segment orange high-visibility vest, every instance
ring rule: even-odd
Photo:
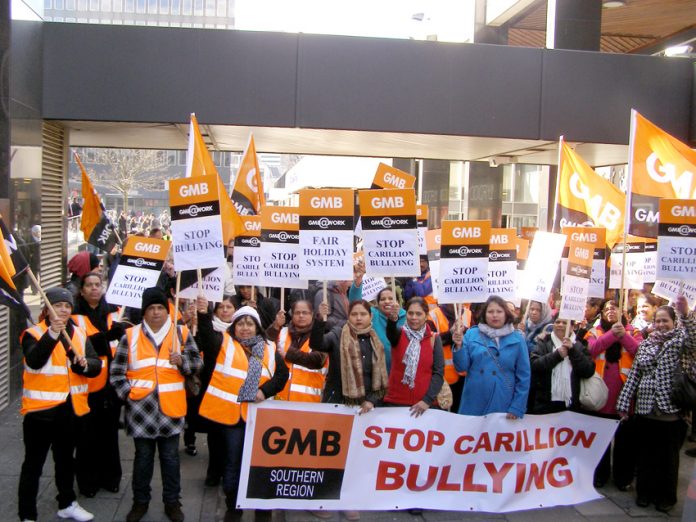
[[[78,416],[83,416],[90,411],[87,400],[88,396],[88,378],[73,372],[60,339],[56,343],[49,359],[41,369],[31,369],[24,361],[23,387],[22,406],[20,411],[22,415],[30,412],[49,409],[64,403],[70,394],[74,412]],[[86,334],[81,328],[74,326],[73,331],[72,342],[77,355],[84,356],[85,352]],[[24,331],[21,336],[20,341],[26,333],[38,341],[48,330],[47,322],[43,321],[38,324]]]
[[[633,364],[634,356],[629,353],[625,349],[621,348],[621,353],[619,361],[619,371],[621,379],[624,384],[627,381],[628,375]],[[594,358],[595,362],[595,369],[598,374],[603,377],[606,361],[605,352],[602,352]],[[604,332],[598,327],[597,327],[590,330],[586,336],[586,339],[592,335],[599,338]],[[631,332],[627,331],[625,335],[631,335]]]
[[[199,415],[219,423],[227,425],[236,425],[242,418],[245,422],[247,418],[248,402],[241,403],[237,400],[239,392],[247,376],[248,368],[248,357],[242,345],[232,339],[226,331],[223,335],[222,344],[211,379],[200,406]],[[267,342],[262,363],[262,370],[259,387],[271,379],[275,371],[275,345],[271,342]]]
[[[176,325],[173,325],[163,341],[158,352],[150,340],[142,330],[142,325],[138,325],[126,331],[126,336],[128,344],[128,365],[126,375],[130,385],[129,399],[135,401],[142,399],[154,391],[156,386],[158,391],[160,408],[165,415],[175,418],[185,417],[187,408],[184,383],[185,379],[177,367],[168,361],[171,353],[173,336],[177,329]],[[181,334],[181,346],[185,345],[188,335],[188,330],[184,325],[179,325],[178,330]]]
[[[452,349],[451,343],[446,345],[443,342],[444,370],[444,378],[448,384],[453,384],[457,382],[460,377],[454,367]],[[429,311],[430,318],[436,326],[438,334],[448,333],[450,329],[449,323],[439,306]]]
[[[328,358],[321,369],[310,369],[298,364],[286,363],[289,370],[289,377],[284,389],[276,397],[276,399],[289,401],[304,402],[321,402],[321,396],[323,389],[328,368]],[[281,329],[278,340],[278,346],[283,348],[286,354],[291,344],[291,340],[287,326]],[[310,353],[309,341],[308,337],[301,347],[301,351],[305,353]]]
[[[99,375],[93,378],[88,379],[88,385],[90,393],[98,391],[104,388],[108,379],[109,368],[108,367],[108,360],[107,356],[99,356],[101,363],[101,370]],[[100,332],[87,316],[74,314],[71,317],[76,324],[86,332],[87,336],[93,335]],[[109,330],[118,316],[118,312],[113,312],[108,314],[107,319],[107,327]],[[112,359],[115,355],[115,351],[119,341],[114,340],[110,342],[110,346],[112,353]]]

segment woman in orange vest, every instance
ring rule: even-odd
[[[118,308],[105,302],[104,289],[100,274],[92,272],[85,275],[81,281],[80,293],[77,298],[72,318],[86,333],[102,363],[100,374],[89,381],[89,398],[90,413],[83,417],[76,453],[76,477],[80,493],[87,497],[94,497],[100,487],[114,493],[119,491],[122,472],[118,439],[118,432],[121,403],[108,381],[108,373],[115,349],[125,330],[126,324],[118,321]]]
[[[312,350],[310,346],[310,336],[313,330],[314,323],[313,319],[314,311],[312,303],[307,300],[297,300],[292,304],[290,314],[292,319],[287,327],[282,327],[275,336],[270,327],[267,332],[271,338],[276,338],[277,349],[283,355],[289,370],[289,377],[284,389],[275,398],[280,400],[307,402],[321,402],[321,395],[323,390],[328,364],[327,354]]]
[[[232,319],[235,309],[231,295],[224,295],[220,303],[216,302],[211,315],[207,299],[200,295],[196,301],[198,329],[196,335],[196,341],[203,358],[203,367],[200,373],[201,386],[199,395],[189,402],[189,407],[195,408],[195,412],[189,411],[188,417],[193,420],[195,431],[206,432],[209,454],[205,483],[206,487],[215,487],[219,485],[223,475],[225,454],[224,437],[221,425],[201,417],[198,413],[201,401],[207,388],[215,368],[217,355],[222,344],[224,334],[228,331],[232,324]]]
[[[24,358],[23,392],[21,412],[24,416],[23,429],[25,456],[20,475],[18,493],[18,512],[20,520],[37,520],[36,502],[41,474],[49,449],[52,450],[55,467],[55,480],[58,493],[58,517],[84,521],[93,520],[93,515],[82,508],[77,502],[73,487],[74,467],[73,455],[77,438],[77,418],[88,413],[88,377],[98,376],[101,368],[101,363],[84,331],[74,325],[70,317],[73,306],[73,296],[66,288],[52,288],[45,293],[57,316],[49,318],[47,306],[43,310],[38,324],[24,331],[20,337]],[[62,330],[66,332],[72,343],[60,337]]]
[[[225,522],[240,521],[242,517],[242,510],[235,508],[240,477],[248,403],[261,402],[279,393],[284,387],[288,377],[288,370],[282,357],[276,350],[274,343],[268,341],[261,325],[261,321],[256,310],[249,306],[243,306],[234,313],[229,333],[225,333],[214,359],[216,363],[211,379],[201,403],[199,415],[222,425],[225,441],[225,459],[223,477],[223,487],[226,497],[227,510],[224,517]],[[270,521],[272,512],[256,510],[256,521]]]
[[[454,305],[450,304],[443,304],[445,305],[436,306],[429,311],[428,317],[440,339],[443,348],[444,366],[444,379],[449,385],[451,389],[453,399],[450,411],[458,411],[464,384],[464,372],[460,375],[454,367],[452,348],[453,343],[452,339],[454,327],[456,322]],[[460,320],[459,325],[456,329],[464,334],[470,324],[471,311],[465,308],[462,312],[463,316]]]
[[[626,380],[642,337],[640,332],[627,323],[626,318],[620,316],[617,304],[612,300],[606,300],[601,307],[600,323],[586,333],[588,349],[595,362],[596,372],[603,377],[609,391],[607,403],[597,414],[605,417],[619,419],[616,407],[617,399]],[[613,451],[611,443],[594,472],[594,487],[603,487],[613,473],[614,483],[620,491],[628,491],[633,480],[635,467],[634,434],[632,421],[619,424],[613,443]]]

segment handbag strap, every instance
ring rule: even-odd
[[[511,385],[509,381],[506,373],[501,366],[495,355],[491,352],[490,348],[486,342],[485,347],[487,352],[498,368],[505,383],[509,388],[512,392],[514,390],[514,386]]]

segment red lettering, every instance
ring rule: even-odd
[[[405,434],[403,443],[404,447],[407,451],[418,451],[422,448],[425,443],[425,437],[424,433],[420,430],[413,429],[415,430],[410,430]],[[415,435],[415,445],[412,441]]]
[[[475,484],[473,475],[475,470],[476,466],[475,464],[469,464],[466,466],[465,473],[463,479],[462,491],[481,492],[487,492],[487,487],[482,484]]]
[[[365,431],[365,435],[368,439],[363,440],[363,445],[368,448],[378,448],[381,444],[381,437],[380,435],[382,432],[381,428],[377,426],[369,426]]]
[[[400,463],[380,461],[378,466],[375,490],[396,490],[402,488],[404,483],[403,474],[405,473],[406,469],[404,465]]]
[[[542,443],[541,440],[541,430],[542,429],[538,428],[535,431],[535,449],[539,450],[540,449],[547,449],[548,447],[548,443]]]
[[[426,452],[431,452],[434,446],[441,446],[444,444],[445,438],[444,434],[440,432],[436,431],[428,431],[427,441],[426,446]]]
[[[435,482],[438,472],[438,467],[434,466],[428,466],[428,475],[425,483],[420,486],[417,483],[418,474],[420,469],[420,465],[413,464],[409,466],[406,484],[408,489],[412,491],[423,491],[431,488]]]
[[[514,433],[497,433],[496,436],[494,446],[494,451],[497,452],[501,451],[501,447],[505,449],[508,453],[513,451],[512,447],[512,443],[514,440]]]
[[[540,469],[536,463],[531,463],[529,466],[529,473],[525,487],[525,491],[530,491],[533,482],[537,490],[538,489],[541,490],[545,488],[544,477],[548,463],[547,461],[544,461]]]
[[[469,443],[474,441],[474,437],[467,435],[460,436],[455,442],[454,447],[455,453],[463,455],[471,452],[473,448],[469,447],[464,448],[463,445],[465,442],[469,442]]]
[[[482,449],[488,452],[492,451],[491,450],[491,444],[489,434],[485,432],[483,432],[480,437],[474,449],[474,453],[476,453]]]
[[[495,493],[502,493],[503,487],[503,481],[505,477],[513,467],[513,463],[504,463],[499,470],[496,468],[494,463],[485,462],[484,465],[491,477],[493,481],[493,487],[492,491]]]
[[[571,442],[573,434],[572,429],[565,427],[559,429],[556,433],[556,442],[558,446],[562,446],[566,445]]]
[[[567,466],[568,462],[566,458],[563,457],[559,457],[552,460],[549,464],[547,474],[547,481],[551,486],[559,488],[572,484],[573,480],[572,472],[568,469],[559,469],[557,474],[555,473],[557,466]],[[558,474],[559,478],[556,478]]]
[[[442,471],[438,482],[437,489],[439,491],[458,491],[461,489],[457,483],[452,483],[448,482],[450,472],[451,468],[451,465],[447,465],[442,468]]]
[[[401,428],[396,428],[388,427],[383,429],[385,433],[389,434],[388,449],[395,449],[398,435],[404,434],[405,430]]]
[[[590,448],[593,442],[596,437],[596,433],[594,432],[588,434],[581,430],[576,435],[573,441],[572,446],[576,446],[580,443],[585,448]]]
[[[516,478],[515,493],[521,493],[523,489],[526,475],[526,468],[525,464],[519,463],[516,466]]]

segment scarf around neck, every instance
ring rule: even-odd
[[[500,328],[495,328],[491,327],[484,323],[478,324],[478,327],[480,332],[487,337],[494,340],[498,344],[498,339],[507,335],[508,335],[514,331],[514,326],[510,323],[506,324]]]
[[[637,367],[644,371],[650,371],[656,368],[662,350],[667,342],[675,338],[678,332],[678,327],[667,332],[655,331],[648,336],[640,345],[635,358],[635,363]]]
[[[405,323],[402,329],[409,342],[402,361],[405,366],[404,374],[400,383],[408,385],[411,390],[415,385],[415,379],[419,361],[421,343],[425,336],[426,332],[426,327],[425,323],[418,331],[412,329]]]
[[[258,391],[263,365],[263,361],[265,345],[265,341],[262,336],[258,335],[245,340],[237,340],[245,348],[245,352],[248,357],[248,367],[247,374],[238,394],[238,398],[239,402],[254,402]]]
[[[212,326],[215,331],[221,333],[228,331],[232,324],[231,322],[225,322],[215,315],[213,315],[212,320]]]
[[[156,347],[159,348],[172,327],[172,321],[167,320],[160,329],[156,332],[153,331],[147,322],[143,321],[142,323],[143,327],[147,333],[151,336],[154,342]],[[180,350],[183,351],[183,347],[179,346]]]
[[[341,331],[340,342],[341,384],[345,403],[359,405],[366,397],[363,375],[362,356],[358,336],[369,336],[372,349],[372,392],[381,398],[385,395],[388,381],[383,344],[371,326],[363,330],[355,329],[350,323],[346,323]]]

